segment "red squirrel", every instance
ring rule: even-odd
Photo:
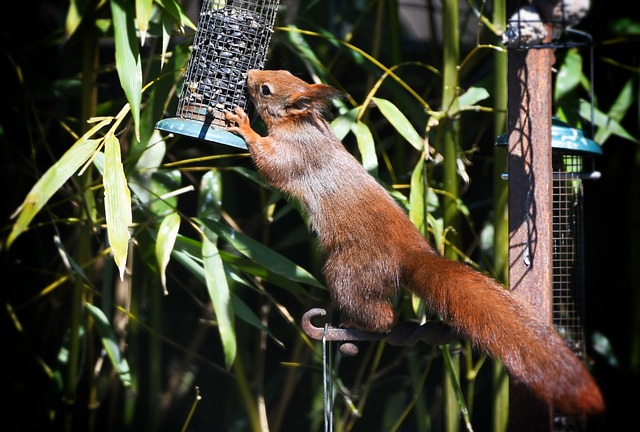
[[[342,96],[340,91],[325,84],[309,84],[284,70],[249,70],[247,80],[247,88],[252,102],[267,128],[268,136],[262,137],[251,128],[249,118],[241,107],[226,114],[230,131],[244,138],[258,172],[270,185],[300,202],[326,256],[323,273],[332,301],[346,325],[372,332],[389,332],[397,322],[391,298],[404,287],[422,298],[431,310],[438,313],[461,337],[468,338],[476,348],[502,361],[511,376],[527,385],[538,398],[570,415],[595,415],[604,411],[604,403],[600,391],[584,364],[570,351],[552,326],[534,319],[531,312],[496,281],[465,264],[442,257],[421,234],[395,200],[343,145],[333,132],[324,115],[331,101]]]

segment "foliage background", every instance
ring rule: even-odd
[[[242,260],[228,244],[220,241],[226,264],[247,282],[232,284],[232,290],[268,328],[271,336],[242,319],[235,319],[237,354],[233,368],[226,367],[230,351],[223,349],[206,285],[174,255],[167,270],[168,295],[164,296],[152,247],[161,212],[134,200],[135,245],[130,251],[126,283],[118,283],[118,271],[106,250],[99,173],[67,182],[8,250],[5,243],[14,222],[10,217],[36,182],[87,128],[83,118],[115,115],[126,102],[115,67],[108,2],[73,2],[101,7],[68,40],[64,32],[70,2],[53,0],[15,4],[18,12],[6,17],[2,32],[2,68],[5,85],[0,113],[0,140],[3,194],[2,219],[2,343],[4,411],[3,430],[172,430],[259,430],[260,419],[268,416],[270,430],[322,430],[322,387],[318,345],[303,339],[296,324],[305,309],[326,304],[326,292],[312,286],[300,291],[292,279],[280,280],[252,260]],[[586,184],[587,318],[588,352],[609,408],[605,418],[588,426],[593,430],[620,430],[635,418],[640,360],[640,191],[639,110],[639,21],[629,6],[617,7],[595,0],[588,17],[578,27],[594,36],[594,99],[599,110],[619,119],[628,137],[614,133],[603,142],[604,156],[596,164],[603,178]],[[387,66],[413,61],[421,64],[403,69],[401,77],[435,108],[442,98],[439,78],[425,64],[442,70],[443,47],[437,31],[430,42],[416,42],[394,25],[396,1],[284,1],[267,68],[287,68],[310,79],[312,74],[344,90],[361,104],[381,73],[364,56],[327,38],[298,34],[293,28],[334,35],[367,52]],[[208,212],[318,276],[321,261],[299,215],[251,177],[251,162],[240,152],[187,140],[168,140],[162,159],[167,190],[194,186],[173,203],[183,216],[180,232],[186,239],[201,241],[197,224],[189,225],[205,203]],[[386,430],[410,403],[420,373],[427,371],[425,389],[399,430],[457,430],[442,390],[443,365],[437,350],[422,346],[399,349],[370,344],[355,359],[341,359],[336,424],[344,430]],[[492,224],[493,180],[495,168],[495,112],[481,111],[460,116],[461,142],[471,183],[461,197],[472,224],[460,224],[461,249],[488,272],[492,266],[475,233]],[[172,56],[161,72],[158,65],[161,49],[159,23],[172,19],[155,16],[147,43],[141,48],[145,84],[163,76],[141,113],[142,137],[150,138],[155,121],[176,111],[172,82],[179,83],[192,31],[171,38]],[[407,185],[419,156],[375,110],[368,110],[365,119],[375,137],[379,158],[379,176],[386,184]],[[469,12],[461,15],[461,57],[472,60],[462,68],[461,85],[491,88],[494,49],[466,57],[478,38],[498,46],[497,39],[477,25]],[[495,428],[490,368],[482,367],[476,380],[461,379],[468,398],[476,431]],[[129,367],[133,386],[124,388],[104,354],[96,328],[87,317],[92,305],[103,311]],[[400,107],[420,132],[428,120],[424,110],[388,79],[378,93]],[[128,118],[118,133],[129,180],[139,174],[133,124]],[[77,363],[69,363],[72,334],[82,335]],[[60,256],[64,249],[86,269],[86,279]],[[443,165],[429,172],[433,188],[443,187]],[[72,326],[74,304],[88,305],[79,326]],[[197,22],[199,1],[181,2],[193,22]],[[98,71],[94,82],[82,81],[87,62]],[[348,401],[362,402],[362,417],[349,415]],[[352,133],[344,142],[355,154],[361,150]],[[91,207],[86,191],[97,201],[91,219],[83,212]],[[470,2],[485,13],[494,5]],[[583,52],[585,78],[589,84],[587,53]],[[583,88],[576,88],[572,101],[587,94]],[[172,183],[173,168],[178,169],[180,181]],[[467,2],[458,2],[461,11],[468,11]],[[442,211],[436,198],[434,215]],[[436,10],[440,2],[425,2]]]

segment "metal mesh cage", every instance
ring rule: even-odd
[[[247,99],[245,91],[246,73],[249,69],[263,69],[272,33],[278,5],[278,1],[244,1],[204,0],[199,18],[198,27],[193,43],[193,49],[189,60],[176,114],[177,117],[204,121],[210,116],[212,125],[225,126],[224,112],[233,109],[236,105],[246,109]]]
[[[553,156],[553,225],[552,229],[553,245],[553,323],[572,349],[583,360],[585,356],[582,322],[584,289],[584,246],[582,233],[583,227],[583,188],[582,181],[579,175],[582,171],[583,157],[575,154],[555,154]]]
[[[552,207],[553,277],[552,298],[553,324],[571,350],[582,360],[586,360],[586,346],[583,325],[585,292],[584,259],[584,233],[583,179],[595,178],[593,168],[594,158],[588,155],[554,150],[552,158],[553,180]],[[585,424],[583,418],[555,414],[553,432],[578,432],[584,430]]]
[[[223,130],[226,125],[225,112],[233,110],[237,106],[247,110],[247,95],[245,91],[247,71],[251,69],[262,69],[266,59],[280,0],[203,0],[191,53],[179,97],[176,117],[157,122],[156,129],[238,147],[247,148],[242,139]]]

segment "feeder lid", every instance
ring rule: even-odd
[[[552,119],[551,136],[552,148],[565,150],[577,153],[589,153],[602,156],[603,152],[602,147],[594,141],[585,137],[582,130],[572,127],[568,124],[554,117]],[[508,138],[507,134],[502,134],[497,138],[496,145],[501,146],[506,146],[508,142]]]
[[[240,137],[223,129],[212,127],[206,122],[185,119],[176,117],[163,119],[156,123],[155,128],[162,131],[190,137],[202,140],[226,145],[243,149],[248,149],[245,141]]]

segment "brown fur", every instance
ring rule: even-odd
[[[374,332],[388,332],[397,322],[390,298],[404,287],[424,299],[432,310],[438,313],[462,336],[470,339],[475,347],[502,361],[511,375],[528,386],[539,398],[569,414],[596,414],[604,411],[604,402],[597,386],[584,365],[569,349],[551,326],[534,319],[526,306],[515,299],[497,282],[466,265],[440,257],[422,236],[395,201],[344,147],[334,134],[322,114],[329,102],[341,94],[332,87],[320,84],[308,84],[286,71],[252,71],[247,75],[248,91],[259,114],[267,126],[269,135],[263,138],[252,130],[246,114],[240,108],[226,116],[235,126],[228,128],[245,139],[259,173],[273,186],[299,201],[307,212],[310,224],[326,254],[324,276],[334,304],[350,326]]]

